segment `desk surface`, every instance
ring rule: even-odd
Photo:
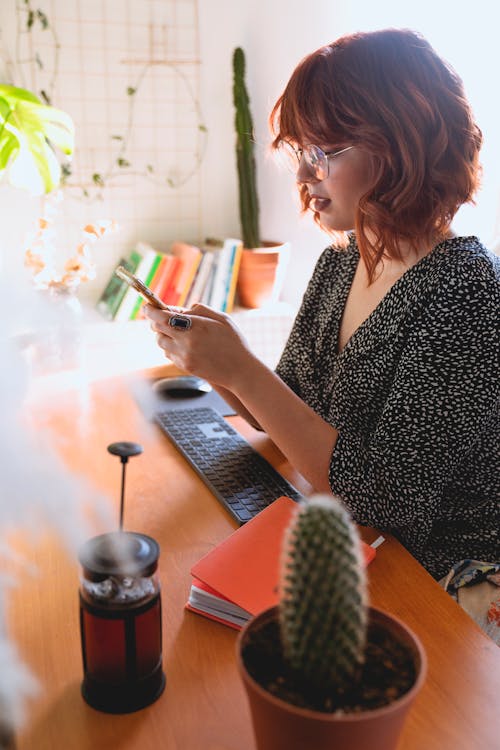
[[[23,576],[11,599],[11,626],[20,651],[41,682],[41,692],[30,706],[30,720],[18,740],[18,750],[255,750],[249,712],[234,660],[236,631],[184,610],[190,584],[189,567],[236,527],[233,521],[160,431],[145,420],[124,382],[111,380],[91,385],[88,399],[78,399],[63,393],[56,407],[38,410],[36,420],[58,443],[58,449],[74,474],[83,474],[108,497],[116,515],[119,495],[120,469],[117,460],[106,452],[106,445],[119,439],[141,442],[145,453],[128,464],[125,528],[153,535],[161,545],[160,571],[163,607],[164,666],[167,677],[166,691],[155,704],[134,714],[115,716],[97,712],[85,704],[79,693],[82,673],[78,617],[78,566],[56,540],[46,539],[28,555],[39,565],[38,577]],[[403,618],[419,635],[428,653],[429,676],[404,728],[399,750],[497,750],[499,737],[500,651],[395,539],[387,536],[369,569],[371,602]],[[305,493],[309,488],[264,435],[253,430],[237,417],[229,420],[295,485]],[[371,542],[379,533],[365,528],[363,537]]]

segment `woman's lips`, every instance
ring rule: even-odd
[[[310,207],[316,212],[321,212],[325,210],[331,202],[330,199],[312,195],[310,201]]]

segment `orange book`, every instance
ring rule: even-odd
[[[156,294],[163,286],[165,278],[169,271],[168,255],[163,255],[152,279],[149,285],[151,290]]]
[[[278,603],[278,591],[279,569],[283,534],[290,521],[297,504],[288,497],[280,497],[242,526],[195,564],[191,570],[193,580],[186,608],[234,628],[239,629],[253,616]],[[362,542],[364,556],[367,566],[375,556],[376,552],[374,548]]]
[[[176,300],[168,303],[174,305],[181,306],[183,305],[189,291],[203,254],[199,247],[178,241],[173,243],[170,249],[170,253],[175,257],[180,258],[182,263],[182,267],[176,279],[175,290]]]
[[[164,303],[168,305],[172,305],[175,304],[174,300],[177,299],[177,294],[176,289],[177,283],[177,279],[182,269],[182,263],[181,259],[168,254],[167,256],[169,268],[169,272],[163,283],[163,287],[158,290],[157,294]]]

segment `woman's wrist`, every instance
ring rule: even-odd
[[[233,376],[230,385],[225,386],[243,403],[252,398],[255,393],[260,400],[265,394],[265,383],[261,382],[267,377],[273,377],[274,373],[251,352],[247,351],[245,356],[239,364],[235,367]]]

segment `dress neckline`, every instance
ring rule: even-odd
[[[366,344],[369,337],[370,328],[377,328],[377,334],[383,336],[383,332],[377,324],[381,319],[386,326],[386,319],[383,315],[384,310],[392,301],[394,297],[401,296],[402,290],[410,284],[414,278],[429,271],[444,256],[451,252],[455,252],[464,243],[470,248],[471,241],[479,243],[478,237],[473,236],[454,236],[443,240],[435,245],[430,251],[411,266],[392,284],[376,306],[352,333],[342,349],[338,347],[341,326],[345,308],[358,265],[361,259],[358,245],[354,234],[352,234],[346,252],[350,252],[351,263],[347,273],[347,280],[342,297],[339,301],[339,311],[335,341],[336,345],[336,356],[340,357],[358,344],[362,345]]]

